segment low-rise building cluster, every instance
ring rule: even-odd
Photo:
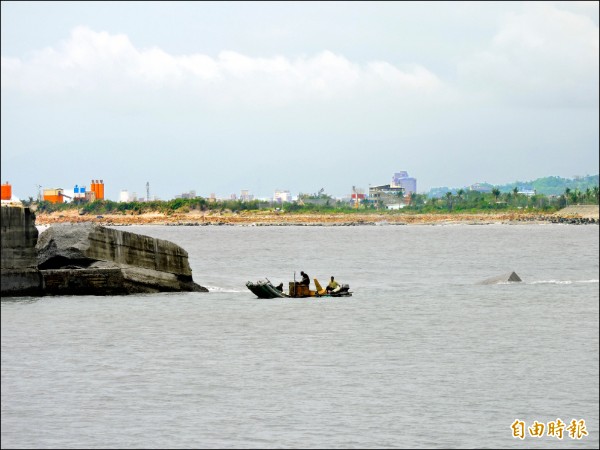
[[[340,198],[334,198],[324,193],[324,188],[316,194],[299,194],[294,197],[289,190],[276,189],[271,198],[257,198],[247,189],[241,189],[239,196],[233,192],[227,199],[219,198],[212,192],[207,199],[210,203],[222,200],[239,200],[244,202],[255,200],[266,201],[279,204],[290,203],[296,201],[302,204],[326,205],[335,202],[342,202],[358,207],[368,202],[391,209],[401,208],[407,203],[411,194],[416,193],[416,179],[409,176],[407,171],[401,171],[393,174],[390,184],[374,185],[369,187],[368,194],[363,188],[352,186],[352,193]],[[91,180],[89,189],[84,185],[75,185],[73,189],[53,188],[43,188],[38,185],[38,200],[54,203],[75,202],[89,202],[105,199],[105,186],[103,180]],[[151,198],[150,194],[149,183],[146,183],[146,197],[139,197],[137,193],[124,189],[120,190],[118,202],[142,202],[160,199],[156,196]],[[12,194],[12,186],[6,182],[2,187],[2,202],[10,201]],[[190,191],[175,195],[175,199],[191,199],[199,197],[194,189]]]
[[[43,188],[43,195],[40,191],[38,194],[38,200],[47,201],[51,203],[61,203],[73,201],[84,202],[91,202],[97,200],[104,200],[105,196],[105,189],[103,180],[91,180],[90,186],[88,190],[85,185],[75,185],[73,189],[53,188]]]

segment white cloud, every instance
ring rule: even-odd
[[[85,27],[78,27],[73,30],[69,39],[58,47],[41,50],[28,59],[8,58],[2,57],[2,89],[32,92],[37,94],[54,93],[76,90],[96,92],[122,92],[164,88],[214,102],[257,102],[269,104],[283,104],[297,100],[341,98],[364,92],[382,92],[386,95],[402,96],[435,92],[442,87],[442,82],[432,73],[422,66],[416,65],[401,69],[383,61],[374,61],[362,65],[327,50],[312,56],[303,56],[292,59],[281,56],[257,58],[230,51],[223,51],[214,58],[204,54],[172,55],[158,48],[137,49],[125,34],[111,35],[105,32],[96,32]]]
[[[531,4],[523,13],[508,15],[487,50],[481,52],[459,65],[459,78],[465,89],[474,89],[488,98],[500,98],[508,102],[539,106],[598,106],[599,29],[597,25],[587,16],[560,9],[551,4]]]

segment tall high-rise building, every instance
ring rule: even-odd
[[[400,187],[404,189],[404,193],[407,194],[412,193],[416,193],[417,189],[416,185],[417,181],[416,178],[409,177],[409,173],[405,171],[401,171],[393,174],[391,185],[390,183],[391,188],[396,188]]]

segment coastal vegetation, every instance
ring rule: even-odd
[[[441,198],[431,198],[424,194],[412,194],[402,195],[398,200],[404,207],[400,210],[388,210],[384,204],[365,199],[356,204],[352,202],[338,200],[320,193],[317,201],[311,201],[311,196],[304,195],[297,201],[281,203],[261,200],[244,201],[240,200],[214,200],[201,197],[189,198],[179,198],[166,201],[134,202],[116,202],[108,200],[89,202],[51,203],[47,201],[36,202],[31,198],[23,203],[34,206],[38,212],[47,213],[72,210],[77,210],[81,215],[94,214],[98,215],[107,214],[137,215],[141,214],[156,213],[167,215],[194,212],[216,212],[273,211],[291,213],[307,213],[305,212],[360,214],[371,212],[395,214],[478,213],[507,212],[525,210],[550,213],[569,205],[584,204],[598,205],[599,201],[598,185],[583,190],[566,188],[562,194],[557,196],[540,194],[530,195],[521,194],[516,187],[511,191],[503,192],[495,186],[490,193],[460,189],[455,192],[449,191]]]

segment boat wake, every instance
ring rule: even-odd
[[[245,290],[236,289],[230,288],[226,288],[215,286],[205,286],[208,290],[209,292],[230,293],[244,293],[247,291]]]
[[[599,279],[593,279],[589,280],[542,280],[529,282],[526,284],[553,284],[564,285],[572,284],[595,283],[599,283]]]

